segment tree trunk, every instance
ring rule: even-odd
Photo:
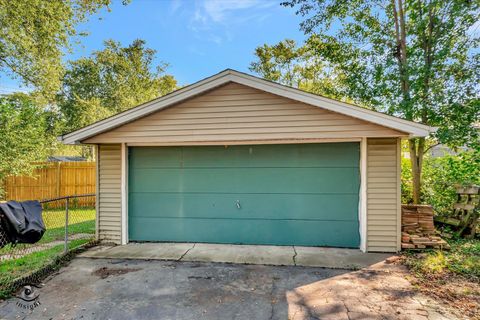
[[[417,138],[409,140],[409,148],[411,165],[412,175],[412,196],[414,204],[419,204],[421,201],[421,186],[422,182],[421,178],[422,174],[422,167],[424,155],[425,147],[425,138]]]

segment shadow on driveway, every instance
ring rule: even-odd
[[[440,307],[420,296],[414,291],[402,272],[382,269],[351,271],[310,267],[250,265],[213,263],[175,262],[152,260],[125,260],[78,258],[45,281],[45,286],[38,290],[40,305],[32,310],[25,310],[18,306],[16,297],[0,303],[0,319],[223,319],[452,319],[452,315],[444,314]]]

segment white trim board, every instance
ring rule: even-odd
[[[121,145],[121,244],[124,245],[128,243],[128,180],[127,182],[128,176],[128,148],[124,142]]]
[[[401,151],[401,139],[397,139],[396,157],[397,163],[396,169],[397,189],[397,252],[401,251],[401,235],[402,231],[401,230],[402,216],[401,207],[402,203],[401,198],[402,200],[401,193],[401,158],[402,160]]]
[[[173,105],[190,98],[228,83],[233,82],[297,101],[373,123],[407,133],[412,137],[426,136],[435,131],[436,128],[391,116],[339,101],[320,96],[282,85],[230,69],[227,69],[215,75],[175,91],[171,93],[118,114],[85,127],[59,137],[59,140],[66,144],[77,144],[86,139],[117,127]]]
[[[131,142],[127,143],[127,146],[212,146],[247,145],[251,145],[274,144],[288,144],[311,143],[330,143],[353,142],[360,142],[361,138],[323,138],[321,139],[289,139],[267,140],[254,140],[234,141],[236,140],[228,141],[220,141],[198,142],[173,142],[169,143],[153,142]]]
[[[360,145],[360,178],[359,203],[359,222],[360,244],[360,250],[363,252],[367,252],[367,164],[367,160],[368,155],[367,150],[367,138],[362,138]]]
[[[95,145],[97,146],[94,146],[96,162],[95,160],[96,173],[95,200],[96,220],[95,229],[95,238],[98,242],[99,238],[99,229],[100,219],[99,212],[100,206],[99,208],[100,198],[100,149],[99,145]]]

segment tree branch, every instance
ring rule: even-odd
[[[436,143],[424,149],[424,153],[426,153],[431,149],[439,145],[441,145],[441,143],[439,142],[437,143]]]
[[[1,61],[14,73],[21,77],[24,81],[28,83],[29,82],[33,85],[37,86],[38,85],[36,80],[35,80],[28,75],[18,70],[16,66],[8,61],[6,58],[2,57],[0,57],[0,61]]]

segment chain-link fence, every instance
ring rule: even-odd
[[[47,230],[40,241],[34,244],[10,244],[0,224],[0,298],[12,290],[12,286],[17,283],[20,278],[28,276],[45,267],[79,246],[89,244],[95,240],[95,228],[96,221],[95,198],[95,194],[77,195],[39,201],[43,208],[42,217]]]

